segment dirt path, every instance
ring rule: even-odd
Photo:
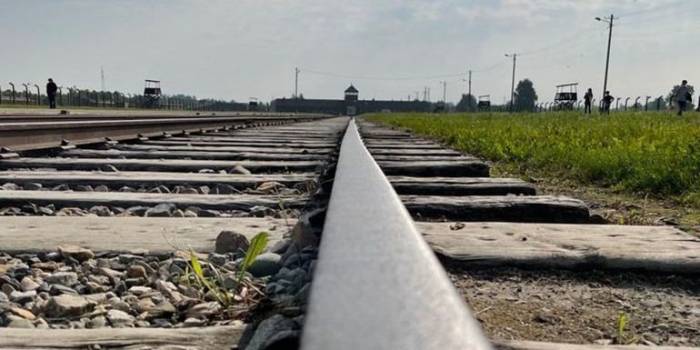
[[[487,333],[491,338],[578,343],[610,343],[700,346],[700,281],[691,277],[669,276],[629,273],[605,273],[598,271],[573,272],[556,270],[532,271],[510,268],[499,268],[467,270],[452,267],[450,277],[471,307]],[[624,314],[628,319],[625,331],[620,334],[618,328],[620,314]]]

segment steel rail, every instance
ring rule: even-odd
[[[342,143],[329,205],[326,216],[318,261],[315,269],[305,324],[301,340],[302,350],[387,349],[492,349],[491,345],[452,284],[432,251],[416,229],[410,216],[386,178],[363,144],[353,119],[349,124]]]
[[[17,122],[44,122],[67,121],[104,120],[144,119],[157,119],[190,118],[221,117],[251,118],[272,119],[284,116],[292,117],[309,116],[307,117],[322,116],[318,114],[284,113],[253,113],[247,112],[233,113],[217,112],[219,113],[204,112],[199,115],[192,112],[177,114],[165,114],[161,113],[145,114],[127,114],[119,111],[112,114],[96,114],[92,113],[80,114],[68,114],[64,115],[56,114],[49,115],[45,114],[4,114],[0,113],[0,123]]]
[[[20,123],[0,123],[0,147],[15,151],[22,151],[57,147],[63,145],[66,140],[75,145],[103,142],[106,138],[117,141],[142,137],[161,136],[165,133],[172,133],[195,132],[203,130],[210,130],[247,125],[274,125],[282,123],[323,118],[325,116],[313,115],[305,115],[291,116],[286,116],[226,117],[196,117],[132,119],[124,118],[117,120],[95,120],[40,122]]]

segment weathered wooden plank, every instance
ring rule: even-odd
[[[432,156],[462,156],[463,154],[459,152],[453,150],[445,149],[383,149],[375,148],[370,150],[371,155],[392,155],[407,156],[411,155]]]
[[[426,177],[424,176],[461,177],[489,177],[489,167],[486,163],[479,161],[442,161],[420,162],[382,161],[377,161],[385,175],[389,176],[394,175],[411,176]]]
[[[412,155],[374,155],[373,158],[378,162],[388,162],[386,161],[395,162],[440,162],[469,161],[475,161],[482,162],[481,160],[475,157],[469,156],[454,156],[450,155],[446,156],[434,156]]]
[[[398,194],[407,195],[430,195],[453,196],[484,195],[506,195],[510,194],[535,195],[536,191],[534,186],[522,180],[509,178],[491,178],[437,177],[413,177],[392,176],[387,177]]]
[[[227,161],[205,160],[186,160],[174,159],[170,160],[156,159],[117,159],[97,158],[93,159],[85,158],[30,158],[0,159],[0,169],[37,168],[49,168],[63,170],[98,170],[110,166],[123,171],[158,171],[181,172],[196,172],[202,169],[223,170],[229,170],[239,165],[254,173],[263,172],[290,172],[315,171],[325,163],[321,161]]]
[[[388,134],[378,133],[363,133],[362,138],[365,140],[392,140],[396,141],[401,140],[409,140],[414,139],[412,135],[405,133]]]
[[[496,340],[494,343],[495,349],[502,350],[651,350],[700,350],[698,347],[658,346],[651,347],[647,345],[604,345],[582,344],[554,343],[530,341],[510,340]]]
[[[195,146],[231,146],[254,147],[274,147],[297,148],[321,149],[326,148],[334,148],[338,145],[330,142],[315,143],[285,142],[249,142],[245,141],[241,142],[235,141],[210,141],[191,138],[192,139],[180,138],[182,140],[175,140],[171,139],[163,140],[149,140],[141,142],[140,144],[147,145],[176,146],[190,145]]]
[[[254,195],[223,195],[139,193],[113,192],[73,192],[51,191],[0,191],[0,205],[10,206],[15,205],[23,205],[29,202],[39,205],[54,204],[58,207],[73,207],[88,208],[97,205],[124,207],[141,206],[153,206],[163,203],[171,203],[182,209],[193,206],[205,209],[228,210],[247,210],[255,206],[264,206],[277,209],[288,208],[300,208],[305,204],[306,198],[302,196]]]
[[[165,172],[121,172],[51,171],[0,171],[0,183],[9,182],[18,184],[37,183],[47,186],[53,186],[62,184],[73,185],[105,185],[111,188],[125,186],[140,187],[138,186],[179,185],[202,186],[230,185],[236,188],[254,188],[263,182],[274,181],[289,187],[302,183],[314,181],[315,173],[287,174],[244,175],[234,174],[196,174]]]
[[[214,251],[215,238],[222,230],[229,230],[243,234],[250,239],[258,233],[264,231],[269,233],[270,246],[276,242],[295,225],[297,219],[249,218],[177,218],[109,217],[3,217],[0,221],[0,251],[10,253],[31,253],[53,251],[60,245],[76,245],[90,249],[96,252],[115,252],[119,253],[146,250],[149,254],[166,255],[175,250],[183,249],[206,253]]]
[[[434,250],[450,262],[470,265],[499,266],[505,265],[538,268],[597,269],[634,270],[700,274],[700,239],[669,226],[584,225],[476,222],[457,223],[433,223],[417,222],[417,228]]]
[[[192,134],[185,136],[173,136],[163,139],[154,139],[149,141],[188,141],[211,142],[220,142],[228,144],[253,143],[275,143],[273,144],[288,143],[310,145],[326,145],[337,144],[336,139],[320,140],[311,140],[300,137],[293,139],[284,139],[264,137],[247,136],[243,137],[203,134]]]
[[[292,161],[325,160],[329,158],[329,155],[307,154],[267,153],[241,152],[231,153],[209,152],[168,151],[132,151],[110,150],[76,149],[72,149],[61,152],[59,156],[68,157],[91,158],[121,158],[126,157],[130,158],[151,159],[181,159],[206,160],[269,160]]]
[[[275,137],[248,135],[220,134],[208,133],[204,135],[190,135],[186,137],[182,137],[174,136],[166,139],[169,140],[181,140],[185,139],[190,140],[195,140],[238,143],[255,142],[284,143],[320,144],[335,143],[339,139],[333,137],[318,139],[314,138],[310,139],[302,136],[286,137]]]
[[[113,149],[117,150],[153,151],[173,151],[200,152],[204,153],[215,152],[244,153],[259,153],[282,154],[328,154],[336,150],[336,147],[316,148],[290,148],[279,145],[271,147],[226,146],[205,146],[183,145],[159,145],[137,144],[123,144],[114,146]]]
[[[232,132],[215,132],[209,133],[206,135],[223,136],[234,136],[239,138],[248,136],[255,137],[266,137],[278,139],[292,139],[303,138],[311,140],[335,140],[338,136],[333,133],[297,132],[288,132],[280,130],[281,131],[254,131],[256,132],[249,131],[245,132],[241,131]]]
[[[112,328],[90,329],[36,329],[0,328],[0,349],[46,350],[73,349],[78,350],[95,349],[98,344],[103,349],[142,350],[223,350],[238,349],[237,345],[245,329],[245,325],[214,327],[168,329],[158,328]]]
[[[442,147],[439,143],[433,140],[424,139],[418,138],[411,138],[413,139],[401,140],[389,140],[373,139],[369,139],[363,140],[366,146],[381,146],[385,145],[390,146],[400,146],[404,145],[413,146],[437,146]]]
[[[446,148],[442,146],[437,144],[421,144],[407,143],[379,144],[373,143],[365,145],[370,152],[374,150],[395,149],[409,149],[413,150],[417,149],[426,150],[440,150]]]
[[[525,222],[560,223],[590,223],[590,217],[588,208],[582,201],[566,197],[550,196],[463,196],[459,197],[443,196],[413,196],[409,195],[400,197],[405,206],[415,218],[427,218],[469,221],[502,221]]]

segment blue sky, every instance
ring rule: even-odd
[[[134,92],[142,88],[144,78],[161,79],[164,92],[246,101],[250,96],[266,100],[293,94],[295,66],[301,69],[299,89],[307,98],[339,98],[351,82],[359,89],[361,98],[404,99],[430,86],[432,101],[442,97],[441,80],[447,81],[447,101],[456,101],[466,88],[465,71],[473,68],[473,94],[490,94],[493,100],[500,103],[510,92],[511,61],[503,55],[514,51],[523,54],[518,59],[516,79],[531,78],[542,101],[552,100],[555,84],[577,82],[599,94],[602,87],[607,27],[593,17],[614,14],[620,17],[614,29],[609,88],[615,96],[662,95],[684,78],[700,86],[699,56],[700,1],[690,0],[445,0],[423,1],[377,0],[338,1],[334,0],[44,0],[0,0],[0,20],[3,29],[0,62],[0,86],[5,89],[8,81],[42,83],[51,76],[60,84],[100,89],[100,67],[104,66],[107,89]]]

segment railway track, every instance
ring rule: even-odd
[[[663,320],[674,332],[653,331],[644,322],[634,326],[639,335],[668,345],[670,334],[683,339],[679,345],[697,345],[700,301],[695,277],[700,269],[700,241],[671,227],[633,227],[596,224],[586,205],[577,199],[538,195],[534,185],[515,179],[489,177],[489,164],[409,133],[347,118],[244,116],[213,120],[191,118],[145,118],[147,132],[110,119],[110,128],[72,134],[78,141],[46,135],[32,144],[23,130],[0,127],[0,136],[24,132],[26,137],[0,138],[12,146],[0,163],[0,276],[2,321],[13,328],[0,329],[0,348],[104,348],[271,349],[275,348],[334,349],[595,349],[597,345],[565,345],[550,337],[525,332],[516,325],[541,324],[540,331],[563,332],[567,322],[560,313],[584,320],[594,297],[579,296],[568,310],[545,293],[561,293],[559,299],[571,300],[566,293],[581,293],[578,274],[603,271],[588,283],[605,283],[622,275],[636,280],[619,282],[647,291],[646,299],[673,299],[677,304],[665,308],[684,317]],[[243,235],[249,240],[261,231],[269,233],[268,252],[258,258],[242,283],[234,277],[242,261]],[[643,312],[663,318],[651,305],[619,297],[622,307],[607,311]],[[212,284],[200,288],[192,274],[194,255]],[[569,333],[569,339],[593,343],[584,328],[567,331],[586,333],[581,339]],[[551,305],[533,307],[536,294]],[[660,275],[673,290],[670,295],[657,279]],[[216,297],[225,289],[236,302]],[[616,334],[599,334],[596,339],[608,339]]]

